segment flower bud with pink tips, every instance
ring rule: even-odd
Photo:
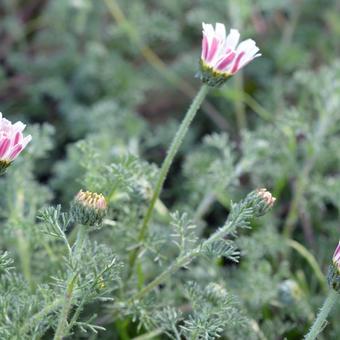
[[[250,38],[239,43],[240,33],[235,29],[231,29],[227,36],[224,24],[216,23],[215,28],[210,24],[202,23],[203,29],[202,50],[200,64],[200,77],[202,81],[210,86],[216,87],[220,86],[230,77],[236,73],[255,58],[262,55],[258,53],[259,49],[254,41]]]
[[[6,170],[25,148],[32,138],[31,135],[24,137],[23,132],[26,126],[20,121],[13,124],[8,120],[2,117],[2,113],[0,113],[0,175],[4,174]]]
[[[76,196],[71,204],[71,213],[72,217],[75,222],[92,228],[93,229],[98,229],[101,225],[107,211],[107,203],[105,197],[101,194],[93,192],[80,190]]]

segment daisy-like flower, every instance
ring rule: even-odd
[[[2,117],[2,113],[0,113],[0,174],[3,174],[8,167],[19,155],[24,149],[31,140],[32,139],[31,135],[24,137],[23,132],[26,126],[20,121],[13,124],[8,120]]]
[[[333,258],[333,263],[337,268],[340,273],[340,240],[339,243],[334,253]]]
[[[221,86],[228,78],[236,73],[255,58],[262,55],[258,53],[259,49],[254,41],[251,39],[244,40],[239,44],[240,34],[237,29],[231,29],[227,36],[224,24],[216,23],[215,28],[210,24],[202,23],[203,31],[202,50],[200,64],[201,72],[200,77],[203,82],[211,86]]]

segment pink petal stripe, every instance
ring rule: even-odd
[[[208,49],[208,40],[206,36],[204,34],[202,41],[202,52],[201,56],[203,60],[206,60]]]
[[[211,46],[209,46],[208,54],[206,60],[208,62],[210,62],[214,57],[217,51],[219,43],[218,44],[218,39],[215,37],[214,37],[211,43]]]
[[[217,64],[216,68],[220,70],[220,71],[224,71],[229,64],[233,61],[236,54],[234,53],[236,52],[231,52],[226,56]]]
[[[10,139],[8,138],[4,138],[0,143],[0,158],[4,156],[7,152],[9,148],[10,144]]]
[[[23,149],[23,146],[19,144],[17,144],[11,151],[11,152],[8,158],[9,158],[10,161],[13,161],[20,153]]]
[[[333,256],[333,260],[336,262],[339,262],[340,260],[340,241],[337,247]]]
[[[19,143],[22,139],[22,137],[23,137],[21,132],[17,131],[15,135],[13,145],[15,145]]]
[[[236,73],[239,69],[239,65],[242,58],[245,54],[245,52],[243,51],[241,52],[240,52],[238,56],[237,56],[234,64],[231,70],[232,75],[233,74]]]

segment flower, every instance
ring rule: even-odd
[[[71,214],[74,220],[78,223],[85,225],[92,226],[96,227],[101,224],[103,219],[106,214],[107,210],[107,204],[105,198],[102,194],[98,194],[93,192],[80,190],[74,199],[71,205]]]
[[[26,126],[20,121],[13,124],[8,120],[2,117],[2,113],[0,111],[0,174],[3,174],[8,167],[19,155],[22,151],[32,139],[31,135],[24,137],[22,133]]]
[[[262,55],[257,53],[259,50],[254,40],[250,39],[245,40],[238,44],[240,35],[237,29],[231,29],[227,37],[224,24],[216,23],[215,28],[210,24],[202,23],[203,29],[202,49],[200,65],[201,70],[200,77],[203,82],[211,86],[221,86],[228,78],[236,73],[255,58]]]
[[[333,258],[333,264],[337,267],[339,272],[340,272],[340,240],[339,243],[334,253]]]

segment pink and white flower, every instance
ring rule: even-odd
[[[203,29],[202,51],[201,56],[201,65],[204,67],[209,68],[218,74],[222,74],[228,77],[236,73],[255,58],[262,55],[258,53],[259,49],[254,41],[251,39],[244,40],[239,44],[240,34],[237,29],[230,29],[229,35],[226,35],[226,29],[224,24],[216,23],[215,28],[210,24],[202,23]]]
[[[13,161],[17,158],[22,151],[32,139],[31,135],[24,137],[23,132],[26,126],[20,121],[13,124],[8,120],[2,117],[2,113],[0,113],[0,163],[3,167],[7,166]]]
[[[338,269],[340,272],[340,240],[339,243],[334,253],[333,258],[333,263]]]

